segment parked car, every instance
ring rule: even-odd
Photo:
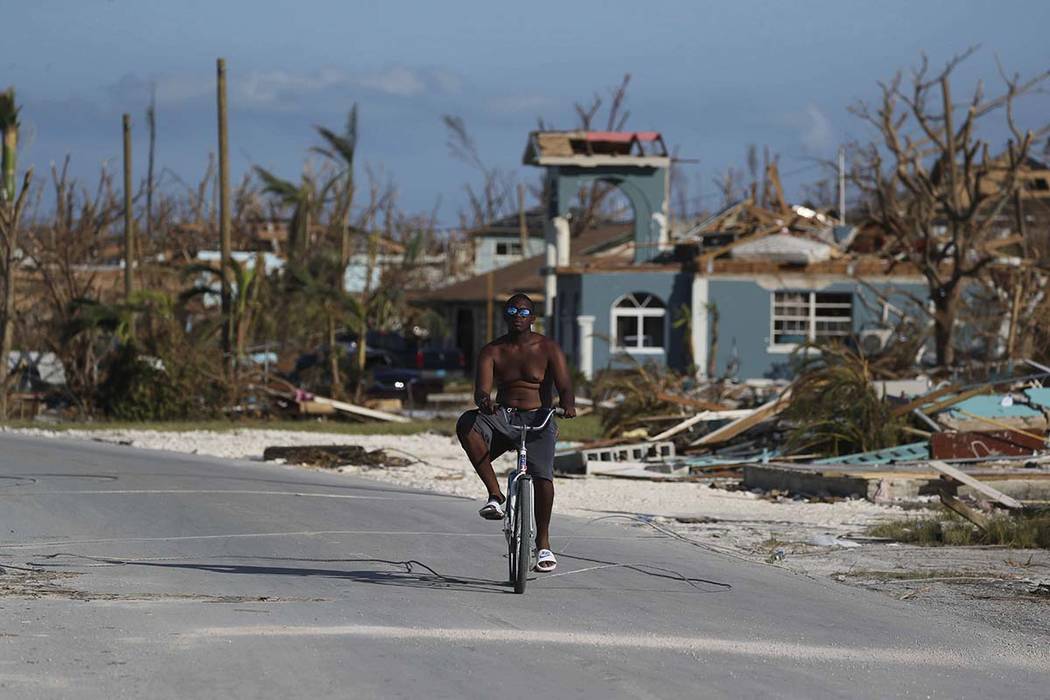
[[[381,351],[391,358],[390,367],[400,369],[411,369],[419,371],[419,381],[442,380],[463,375],[466,367],[466,359],[462,352],[456,348],[448,346],[435,339],[406,337],[402,334],[391,332],[369,331],[367,337],[366,352]],[[345,344],[350,351],[356,351],[357,337],[355,333],[348,332],[338,335],[339,341]]]
[[[444,379],[423,376],[423,371],[406,368],[383,367],[375,369],[372,373],[372,381],[366,392],[368,396],[375,398],[398,398],[403,400],[406,406],[425,404],[429,393],[441,393],[444,389]]]

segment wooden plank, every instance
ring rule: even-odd
[[[968,505],[956,497],[942,490],[940,494],[940,499],[943,505],[975,525],[983,531],[987,530],[989,521],[986,516]]]
[[[981,416],[959,408],[958,412],[971,418],[1006,430],[1028,438],[1040,446],[1038,449],[1045,447],[1046,441],[1046,437],[1014,427],[1007,423],[990,418]]]
[[[300,401],[298,405],[300,413],[307,415],[331,415],[336,413],[337,409],[332,406],[312,401]]]
[[[904,415],[932,401],[959,390],[959,385],[948,385],[913,399],[907,403],[903,405],[895,407],[892,412],[894,416],[899,416]]]
[[[1020,502],[954,467],[937,460],[933,460],[928,464],[935,470],[941,474],[970,487],[979,493],[997,502],[1007,508],[1020,510],[1023,506]]]
[[[692,445],[709,445],[723,443],[763,421],[776,415],[787,408],[789,404],[790,387],[783,394],[752,411],[747,415],[706,435]]]
[[[734,419],[741,419],[751,415],[754,411],[747,409],[741,410],[711,411],[704,411],[691,417],[653,437],[647,438],[648,441],[661,441],[687,430],[700,422],[707,421]]]
[[[316,403],[330,406],[338,410],[355,415],[390,422],[407,423],[412,421],[407,417],[381,411],[370,409],[360,406],[319,396],[314,396],[311,400]]]
[[[992,388],[991,386],[984,386],[966,391],[938,402],[932,406],[919,409],[926,414],[933,414],[956,405],[972,397],[989,393]]]

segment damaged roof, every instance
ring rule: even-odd
[[[541,254],[493,271],[494,286],[493,298],[500,301],[513,293],[520,292],[528,294],[535,301],[542,300],[544,286],[541,271],[545,264],[545,255]],[[588,259],[610,246],[630,239],[634,233],[631,225],[617,224],[591,228],[572,238],[570,244],[572,262]],[[487,298],[487,272],[424,294],[419,297],[419,302],[485,302]]]
[[[669,155],[661,133],[654,131],[634,131],[628,132],[606,131],[532,131],[529,136],[522,162],[527,165],[575,165],[588,166],[613,164],[649,167],[667,167],[670,163]]]

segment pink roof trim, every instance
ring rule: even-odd
[[[635,139],[639,141],[648,142],[655,141],[661,138],[660,133],[655,131],[635,132],[590,131],[584,134],[585,140],[592,142],[628,143]]]

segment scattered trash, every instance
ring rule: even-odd
[[[837,537],[833,535],[821,534],[813,536],[807,540],[807,544],[818,546],[850,548],[858,548],[862,546],[860,543],[850,540]]]

